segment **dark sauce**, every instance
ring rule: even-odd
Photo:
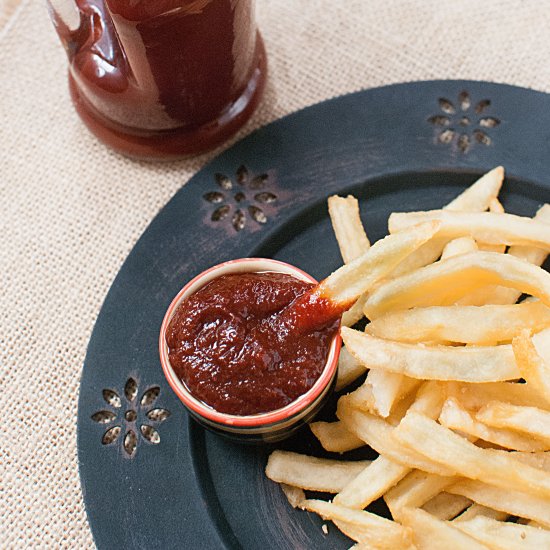
[[[313,285],[285,274],[269,272],[225,275],[213,280],[180,304],[169,324],[166,335],[170,362],[177,375],[195,397],[219,412],[237,415],[248,415],[276,410],[289,404],[312,387],[324,369],[332,339],[338,330],[341,313],[326,300],[312,292]]]

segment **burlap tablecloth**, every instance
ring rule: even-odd
[[[87,342],[105,294],[130,249],[159,209],[213,154],[169,165],[133,162],[110,152],[89,135],[70,106],[66,83],[66,61],[42,1],[24,0],[14,13],[15,0],[2,0],[0,15],[0,197],[1,211],[0,364],[0,503],[0,548],[47,547],[87,548],[94,547],[81,496],[75,441],[78,387]],[[467,78],[503,82],[550,91],[550,9],[539,0],[351,0],[257,0],[258,20],[268,49],[271,78],[264,101],[241,135],[282,115],[338,94],[400,81],[445,78]]]

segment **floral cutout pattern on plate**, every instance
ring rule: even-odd
[[[272,183],[269,173],[262,173],[258,175],[252,175],[246,166],[242,165],[235,172],[235,181],[225,174],[217,173],[213,176],[219,189],[204,193],[203,199],[216,207],[209,218],[214,222],[219,222],[223,220],[229,220],[234,230],[239,231],[244,229],[249,219],[258,224],[264,225],[267,221],[266,206],[277,201],[278,197],[270,188]]]
[[[499,118],[485,114],[491,105],[490,99],[481,99],[473,106],[471,96],[467,91],[463,91],[458,94],[456,103],[442,96],[438,101],[440,112],[428,118],[428,122],[433,125],[436,130],[437,142],[444,144],[454,145],[463,153],[467,153],[475,143],[486,145],[491,145],[493,139],[486,131],[502,124]]]
[[[112,425],[104,432],[101,441],[103,445],[112,445],[120,439],[125,456],[130,457],[135,456],[140,438],[155,445],[160,443],[160,434],[155,426],[167,419],[171,415],[167,409],[155,407],[155,403],[160,393],[160,386],[149,387],[138,401],[138,384],[131,376],[126,382],[122,396],[114,390],[107,388],[102,391],[103,399],[111,408],[100,410],[91,415],[91,419],[98,424]],[[124,432],[124,437],[120,437]]]

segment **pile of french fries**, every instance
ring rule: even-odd
[[[550,548],[550,274],[540,267],[550,251],[550,205],[544,204],[532,219],[505,213],[498,197],[504,176],[501,166],[485,175],[441,210],[392,214],[389,219],[390,235],[371,246],[361,222],[356,198],[330,197],[329,212],[345,265],[320,284],[320,292],[336,302],[353,304],[344,316],[341,332],[343,340],[337,383],[339,392],[368,372],[360,387],[339,397],[336,422],[314,422],[309,427],[326,451],[341,453],[367,445],[380,454],[374,461],[317,458],[284,451],[272,452],[266,468],[267,477],[280,483],[292,506],[319,514],[356,542],[355,549],[447,549],[463,548],[520,549]],[[384,518],[365,510],[369,505],[383,497],[393,519]],[[307,498],[305,491],[326,492],[330,500]],[[370,321],[363,332],[350,328],[364,316]]]

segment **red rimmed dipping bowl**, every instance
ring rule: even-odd
[[[314,418],[332,391],[336,380],[337,366],[341,343],[339,332],[332,338],[326,363],[321,373],[311,388],[284,407],[272,411],[242,416],[220,412],[196,398],[179,378],[170,363],[166,334],[169,323],[180,303],[211,281],[223,275],[241,273],[262,272],[283,273],[309,283],[318,283],[313,277],[293,266],[276,260],[259,258],[244,258],[226,262],[215,266],[201,273],[185,285],[170,304],[161,325],[159,344],[160,361],[165,375],[172,389],[184,404],[191,416],[208,429],[231,439],[243,442],[254,443],[279,441],[288,437]]]

